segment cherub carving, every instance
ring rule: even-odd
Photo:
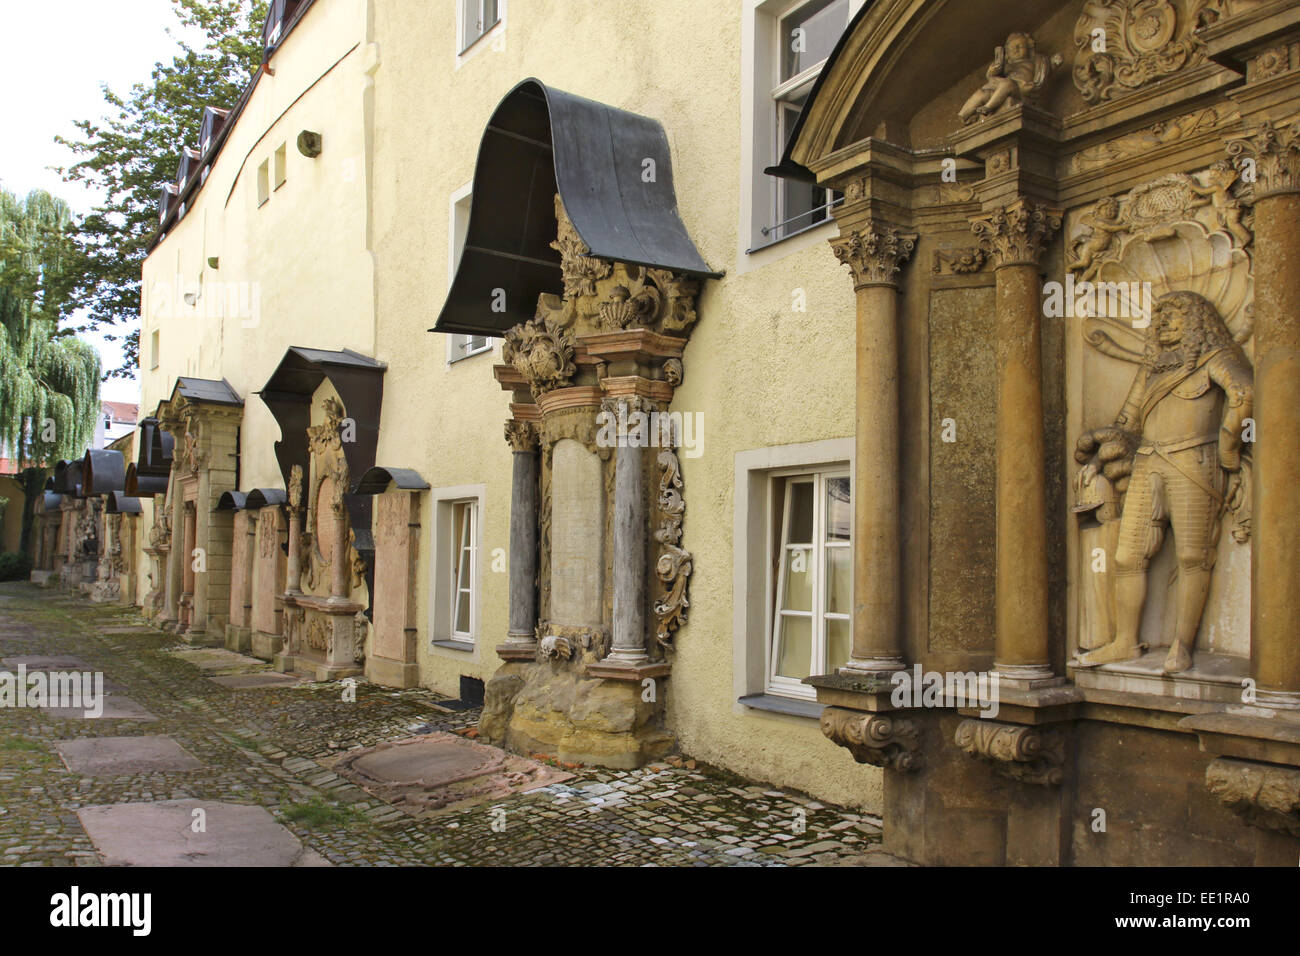
[[[1228,161],[1218,161],[1206,173],[1207,185],[1202,186],[1191,179],[1187,185],[1198,197],[1203,197],[1197,205],[1210,205],[1222,227],[1226,229],[1243,248],[1251,242],[1252,235],[1241,222],[1242,210],[1237,200],[1232,197],[1229,191],[1238,178],[1238,171]]]
[[[972,123],[981,117],[991,115],[1008,102],[1024,102],[1030,100],[1045,84],[1049,71],[1064,61],[1059,54],[1049,57],[1037,53],[1034,39],[1028,33],[1016,32],[1009,35],[1005,44],[996,48],[994,60],[986,72],[987,82],[967,100],[959,112],[959,117],[964,124]]]
[[[1119,221],[1119,204],[1113,197],[1105,197],[1097,202],[1092,211],[1079,217],[1081,224],[1090,228],[1091,232],[1077,239],[1074,252],[1076,259],[1071,268],[1080,270],[1080,278],[1084,281],[1091,281],[1101,264],[1099,257],[1110,249],[1115,234],[1126,231],[1127,227]]]

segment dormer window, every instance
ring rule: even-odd
[[[201,144],[200,151],[202,155],[207,156],[216,137],[220,132],[229,114],[228,110],[209,106],[205,107],[201,123],[200,138]]]
[[[264,48],[269,55],[283,38],[290,19],[300,4],[300,0],[271,0],[263,33]]]
[[[168,183],[163,185],[160,191],[159,202],[159,215],[160,223],[164,221],[173,204],[179,195],[179,191],[174,184]]]

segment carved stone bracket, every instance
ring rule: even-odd
[[[990,762],[998,773],[1026,783],[1049,786],[1060,785],[1063,776],[1064,748],[1063,738],[1058,730],[1003,723],[982,719],[966,719],[959,723],[955,736],[956,745],[970,756]]]
[[[1021,198],[971,222],[971,228],[982,250],[991,257],[995,268],[1013,265],[1036,264],[1053,236],[1061,227],[1063,214],[1058,210],[1048,208],[1030,199]]]
[[[1300,191],[1300,117],[1282,121],[1266,120],[1243,137],[1231,139],[1226,144],[1227,151],[1240,171],[1245,161],[1250,159],[1255,165],[1255,180],[1254,197],[1256,201],[1261,197],[1274,194]]]
[[[1300,837],[1300,770],[1228,758],[1216,758],[1206,769],[1206,787],[1226,806],[1241,817],[1248,824]]]
[[[919,729],[914,721],[894,715],[862,712],[838,707],[828,707],[823,710],[820,724],[823,734],[834,743],[847,749],[858,762],[904,772],[918,770],[922,764]]]
[[[976,246],[941,250],[935,250],[932,271],[932,275],[965,275],[979,272],[984,268],[988,258],[985,252]]]
[[[874,285],[896,285],[896,278],[904,261],[908,259],[914,250],[918,235],[914,233],[903,233],[896,227],[868,221],[863,227],[843,236],[831,240],[832,249],[840,262],[848,266],[852,272],[855,290]]]

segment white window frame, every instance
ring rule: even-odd
[[[742,451],[735,455],[733,538],[733,684],[737,713],[777,710],[763,715],[777,719],[801,720],[819,715],[819,707],[811,702],[816,692],[789,696],[768,691],[769,658],[772,626],[775,619],[775,584],[772,565],[774,546],[773,508],[774,479],[784,474],[816,472],[847,472],[850,476],[850,500],[856,500],[856,489],[851,477],[854,470],[854,439],[849,437]],[[792,702],[803,710],[795,711],[758,705],[761,699]]]
[[[459,525],[460,533],[451,543],[454,551],[450,601],[450,634],[452,640],[473,643],[476,627],[474,603],[480,586],[477,580],[478,531],[480,523],[477,499],[451,502],[453,534]],[[469,619],[464,630],[458,628],[462,594],[468,594],[467,610]],[[465,516],[458,520],[458,514]]]
[[[768,472],[769,498],[774,507],[767,513],[775,515],[777,481],[784,479],[784,501],[780,503],[782,513],[781,534],[786,535],[790,520],[791,487],[795,484],[811,484],[813,492],[813,516],[812,541],[788,543],[776,538],[777,528],[768,524],[769,554],[775,559],[776,571],[774,587],[769,581],[769,591],[772,595],[770,619],[765,642],[765,694],[815,700],[815,689],[799,680],[776,674],[775,648],[778,623],[783,616],[804,617],[811,621],[811,674],[824,673],[827,650],[826,631],[828,620],[847,620],[851,623],[851,615],[826,610],[826,549],[831,548],[848,550],[851,558],[851,542],[829,542],[826,537],[826,488],[828,479],[850,477],[847,467],[815,468],[796,467]],[[811,550],[807,572],[813,575],[810,610],[806,612],[783,610],[786,562],[793,553],[804,548]]]
[[[436,647],[458,650],[474,650],[478,644],[483,596],[483,523],[486,485],[478,484],[435,489],[431,493],[432,520],[430,550],[430,586],[429,629],[431,644]],[[470,504],[472,513],[470,583],[470,631],[456,632],[455,623],[457,589],[460,582],[455,574],[456,561],[453,557],[453,549],[459,552],[460,540],[453,540],[456,506]]]
[[[743,273],[758,268],[789,254],[823,242],[834,226],[832,217],[776,240],[763,236],[760,230],[779,222],[779,183],[762,170],[776,164],[777,122],[776,93],[786,93],[816,79],[826,61],[810,67],[783,84],[776,84],[780,67],[780,20],[813,0],[744,0],[742,31],[741,201],[738,234],[737,271]],[[849,21],[858,13],[866,0],[849,0]]]
[[[481,12],[484,0],[456,0],[456,56],[455,67],[459,67],[491,44],[485,41],[499,31],[505,31],[507,12],[507,0],[497,0],[497,20],[474,39],[469,40],[470,33],[467,29],[466,16],[466,8],[469,3],[476,3]]]
[[[447,285],[450,290],[464,248],[472,204],[473,186],[472,181],[452,192],[449,202],[448,268]],[[465,348],[466,343],[477,337],[457,333],[446,334],[447,346],[447,365],[452,364],[475,355],[491,352],[496,345],[492,337],[482,337],[486,340],[480,348]]]

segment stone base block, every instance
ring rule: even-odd
[[[224,634],[188,629],[178,635],[185,644],[195,647],[221,647],[224,643]]]
[[[370,655],[365,662],[365,676],[372,682],[386,686],[404,689],[419,686],[419,669],[416,663],[408,663]]]
[[[553,755],[563,762],[630,770],[659,759],[671,751],[675,739],[663,727],[663,695],[647,702],[640,682],[591,678],[583,673],[584,661],[566,660],[535,663],[508,663],[502,667],[485,688],[485,708],[478,728],[485,739],[517,752]]]
[[[252,656],[273,662],[283,647],[283,636],[278,634],[272,634],[258,630],[250,630],[250,644]]]
[[[33,570],[30,575],[30,579],[32,583],[42,587],[48,587],[57,582],[57,572],[52,570]]]
[[[115,578],[104,581],[98,581],[87,589],[91,601],[95,603],[120,603],[121,591],[119,582]]]
[[[224,646],[229,650],[239,653],[248,653],[252,647],[252,630],[247,627],[227,624],[225,630],[225,639]]]

